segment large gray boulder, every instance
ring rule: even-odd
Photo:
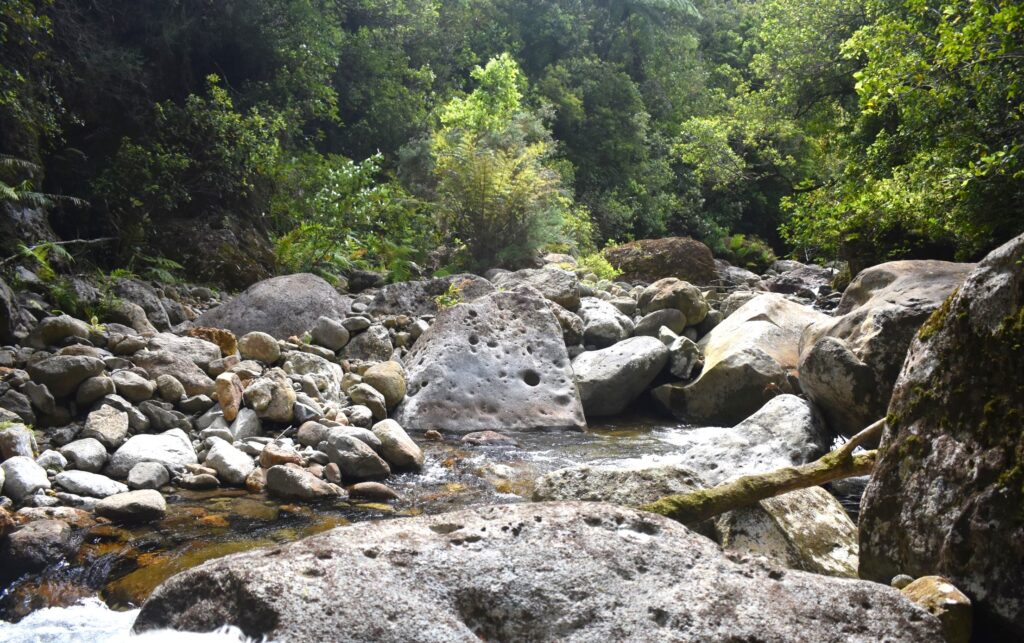
[[[860,272],[844,293],[833,318],[827,318],[807,328],[802,338],[799,370],[802,389],[821,408],[833,431],[849,436],[885,415],[893,387],[913,337],[924,322],[962,282],[974,264],[925,260],[889,262]]]
[[[668,361],[669,349],[659,340],[653,337],[634,337],[600,350],[584,352],[575,358],[572,363],[575,380],[586,417],[595,417],[620,413],[635,399],[639,396],[662,370]]]
[[[180,429],[173,429],[161,434],[143,434],[132,436],[114,453],[107,468],[106,473],[113,478],[124,479],[132,468],[140,462],[157,462],[169,467],[179,467],[198,462],[194,448],[186,433]]]
[[[527,285],[537,289],[545,298],[558,304],[570,311],[578,310],[580,304],[579,281],[575,273],[557,268],[543,268],[541,269],[524,269],[513,272],[502,272],[495,275],[491,280],[494,285],[502,289],[509,290],[521,285]]]
[[[585,421],[561,330],[546,301],[539,294],[519,290],[492,294],[470,303],[456,305],[441,311],[433,325],[418,340],[406,358],[408,389],[406,397],[392,415],[406,430],[421,431],[432,429],[461,433],[489,430],[526,430],[560,428],[583,429]]]
[[[796,375],[801,335],[809,325],[828,319],[825,315],[775,293],[764,293],[751,299],[708,333],[698,344],[704,355],[704,367],[699,377],[689,384],[667,384],[655,389],[654,396],[665,408],[677,417],[699,424],[733,425],[757,411],[775,391],[794,392],[789,379]]]
[[[806,463],[815,460],[828,450],[830,440],[820,416],[810,403],[793,395],[783,394],[772,399],[754,414],[734,427],[701,427],[690,430],[673,441],[679,448],[678,463],[701,475],[709,484],[715,485],[738,477]]]
[[[206,312],[196,320],[196,325],[231,330],[237,337],[253,331],[265,332],[281,340],[293,335],[301,335],[313,327],[320,316],[343,317],[348,309],[349,303],[329,283],[318,276],[306,273],[276,277],[255,283],[235,298]]]
[[[901,572],[915,576],[942,574],[973,600],[975,611],[975,636],[980,640],[1004,641],[1024,640],[1024,474],[1024,378],[1024,234],[989,254],[969,275],[956,293],[924,324],[913,341],[892,396],[878,462],[863,497],[860,516],[861,576],[882,582]]]
[[[418,281],[401,282],[385,286],[378,291],[368,306],[367,312],[377,316],[394,315],[408,315],[416,317],[438,313],[437,298],[452,292],[461,302],[470,302],[495,291],[495,287],[483,277],[466,273],[449,276]]]
[[[345,640],[380,641],[598,641],[602,640],[745,641],[885,642],[941,640],[939,621],[888,586],[860,581],[835,579],[758,564],[731,562],[713,542],[664,517],[602,503],[532,503],[479,508],[433,516],[360,523],[296,542],[215,559],[170,578],[149,596],[134,625],[136,631],[165,627],[193,631],[210,631],[227,623],[238,626],[249,637],[299,642],[322,640],[326,633],[342,633]]]

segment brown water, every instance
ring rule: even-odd
[[[70,605],[85,597],[100,596],[109,606],[125,610],[139,605],[156,586],[171,575],[217,557],[275,543],[284,543],[348,523],[454,510],[474,505],[528,501],[535,479],[546,472],[580,463],[609,464],[632,460],[670,459],[675,449],[672,438],[688,430],[686,426],[641,416],[622,417],[591,428],[587,433],[560,432],[516,435],[519,447],[466,447],[457,441],[420,443],[428,460],[423,473],[395,476],[387,482],[401,494],[403,499],[384,505],[337,501],[315,505],[285,503],[239,489],[222,489],[206,492],[180,491],[167,497],[169,511],[164,521],[131,528],[102,523],[82,531],[82,544],[74,558],[17,581],[0,595],[0,619],[15,620],[43,607]]]

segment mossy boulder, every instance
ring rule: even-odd
[[[717,270],[712,253],[706,245],[688,237],[667,237],[669,238],[640,240],[608,248],[602,252],[611,265],[622,271],[621,280],[629,282],[641,282],[650,283],[663,278],[674,277],[698,285],[712,284],[717,278]]]
[[[860,573],[863,578],[886,582],[901,572],[915,577],[932,574],[945,575],[975,602],[975,633],[987,640],[1020,640],[1024,633],[1024,464],[1024,234],[989,254],[970,274],[948,303],[939,308],[916,335],[900,374],[888,410],[888,424],[881,443],[881,456],[863,498],[860,522]]]

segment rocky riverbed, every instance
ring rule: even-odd
[[[858,501],[864,480],[799,490],[686,527],[628,509],[575,504],[580,500],[636,507],[665,495],[709,487],[738,477],[811,462],[866,423],[884,415],[908,348],[926,332],[918,330],[976,268],[971,264],[898,261],[863,271],[842,294],[832,291],[832,269],[781,261],[763,277],[713,260],[669,267],[631,252],[630,269],[650,282],[608,282],[574,269],[571,256],[549,255],[539,268],[394,284],[356,294],[342,293],[315,275],[290,275],[259,282],[233,298],[219,297],[207,289],[126,281],[103,319],[51,314],[34,291],[0,286],[0,439],[0,549],[4,588],[0,608],[8,620],[97,596],[116,609],[145,605],[136,628],[212,629],[228,622],[250,635],[308,641],[336,628],[352,628],[383,599],[370,590],[387,576],[400,586],[426,578],[434,589],[416,599],[438,607],[434,624],[424,630],[405,608],[367,619],[350,637],[396,640],[427,631],[432,639],[617,638],[625,623],[660,628],[682,640],[706,640],[713,623],[730,623],[725,638],[769,631],[766,640],[793,640],[794,627],[817,640],[934,640],[940,622],[925,610],[919,584],[912,603],[884,584],[857,581],[859,564]],[[310,551],[324,551],[304,581],[323,588],[352,575],[363,578],[352,607],[316,619],[271,585],[275,572],[252,565],[264,554],[220,558],[253,550],[281,553],[290,570]],[[533,572],[499,591],[513,598],[478,600],[482,587],[450,575],[439,561],[476,568],[500,585],[505,564],[533,569],[545,555],[554,567],[547,582]],[[622,614],[606,600],[630,594],[626,581],[672,592],[703,586],[687,611],[646,599]],[[513,599],[544,587],[547,606],[579,593],[575,606],[534,621],[506,615],[537,609]],[[803,605],[809,592],[863,605],[871,616]],[[522,546],[466,530],[517,529],[534,522],[554,526],[526,531]],[[689,577],[660,572],[669,551],[693,550]],[[231,591],[253,597],[269,615],[262,621],[240,611]],[[195,605],[188,592],[216,581],[232,588]],[[731,604],[722,603],[715,574],[737,579]],[[597,557],[590,568],[575,570],[567,561],[585,551]],[[782,600],[762,605],[757,597],[776,581]],[[432,564],[433,532],[452,550]],[[398,559],[409,554],[424,562],[397,573]],[[599,543],[624,533],[618,555]],[[915,577],[944,571],[938,566],[916,565]],[[349,550],[389,564],[369,568]],[[996,272],[1012,280],[1013,266],[1003,261]],[[557,545],[561,532],[579,551]],[[486,552],[508,551],[503,564]],[[417,544],[394,550],[394,538]]]

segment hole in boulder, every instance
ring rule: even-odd
[[[480,341],[478,336],[474,333],[469,336],[468,340],[471,345],[477,345]]]
[[[533,370],[525,370],[521,376],[523,381],[529,386],[537,386],[540,382],[540,374]]]

